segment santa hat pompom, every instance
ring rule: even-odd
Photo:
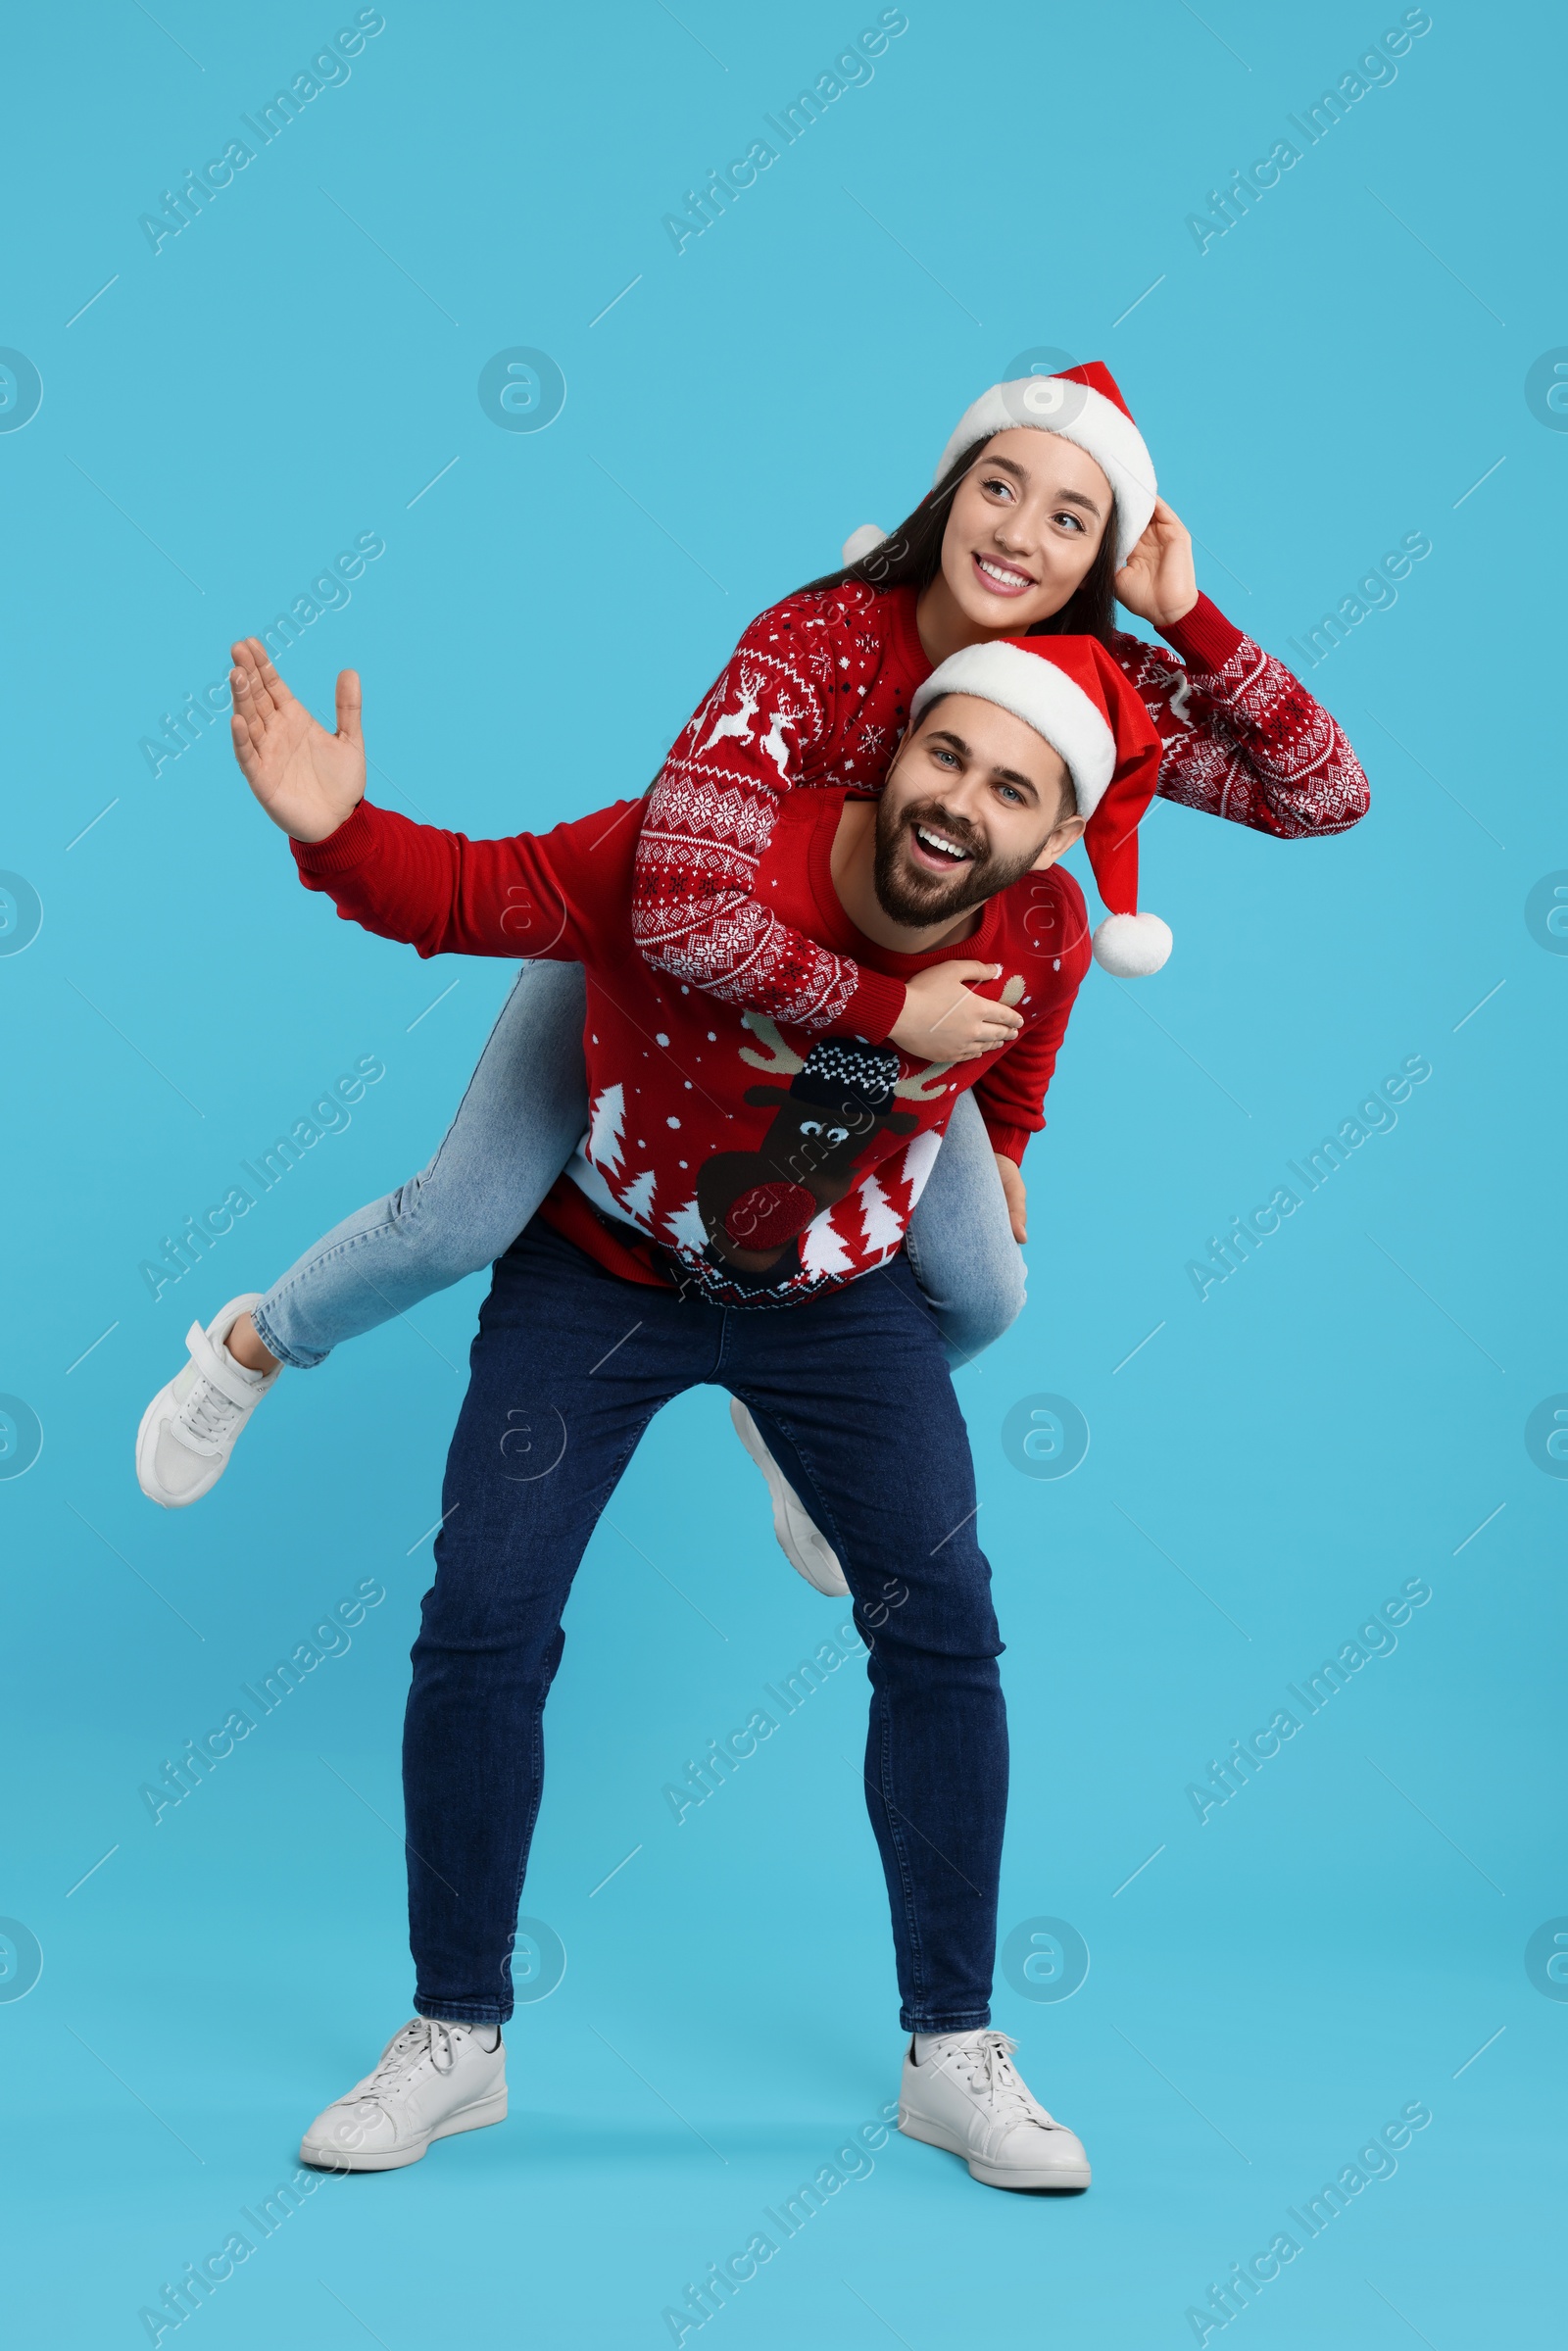
[[[884,542],[887,534],[878,526],[868,523],[856,527],[842,547],[842,563],[844,568],[849,569],[861,561]]]
[[[1169,957],[1173,944],[1172,931],[1162,919],[1150,911],[1115,913],[1107,915],[1093,932],[1093,957],[1114,978],[1148,977],[1160,969]]]

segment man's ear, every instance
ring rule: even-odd
[[[1075,815],[1059,822],[1048,838],[1030,870],[1038,871],[1049,869],[1084,833],[1086,820],[1080,815]]]

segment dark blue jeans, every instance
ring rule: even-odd
[[[727,1389],[750,1407],[779,1462],[838,1553],[852,1591],[872,1690],[863,1786],[889,1892],[905,2030],[968,2030],[988,2023],[1008,1750],[989,1567],[976,1542],[973,1462],[932,1313],[903,1256],[839,1290],[794,1307],[737,1310],[619,1279],[536,1219],[497,1263],[470,1356],[470,1381],[448,1456],[435,1584],[424,1597],[403,1745],[412,1937],[419,2014],[454,2022],[503,2021],[512,2013],[511,1958],[523,1875],[543,1786],[542,1711],[564,1646],[561,1621],[581,1554],[641,1437],[662,1404],[699,1383]]]

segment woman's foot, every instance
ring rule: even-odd
[[[301,2142],[302,2163],[334,2172],[371,2172],[401,2168],[420,2160],[433,2140],[502,2121],[509,2107],[500,2026],[450,2025],[416,2016],[391,2039],[375,2069],[315,2119]]]
[[[205,1330],[193,1322],[186,1339],[191,1360],[153,1399],[142,1418],[136,1444],[136,1475],[143,1494],[167,1509],[184,1508],[210,1492],[226,1469],[233,1447],[259,1401],[276,1382],[281,1366],[256,1336],[248,1311],[260,1302],[261,1294],[246,1294],[230,1301]]]
[[[765,1478],[771,1499],[775,1537],[793,1568],[813,1588],[827,1596],[847,1596],[850,1591],[838,1557],[809,1515],[770,1452],[749,1409],[737,1398],[731,1397],[730,1417],[741,1442]]]
[[[998,2031],[984,2029],[948,2034],[915,2036],[905,2058],[898,2126],[906,2135],[948,2150],[965,2160],[971,2177],[985,2185],[1024,2192],[1080,2192],[1091,2184],[1090,2163],[1080,2140],[1035,2100],[1010,2060],[1016,2043]]]

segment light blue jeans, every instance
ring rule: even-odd
[[[577,963],[525,963],[485,1047],[448,1134],[423,1172],[333,1227],[275,1283],[253,1313],[258,1333],[274,1355],[296,1368],[315,1367],[334,1348],[496,1261],[527,1224],[585,1132],[588,1120],[582,1040],[585,1010],[585,975]],[[1024,1274],[987,1135],[971,1094],[961,1095],[906,1236],[906,1252],[956,1369],[1007,1329],[1024,1304]]]

